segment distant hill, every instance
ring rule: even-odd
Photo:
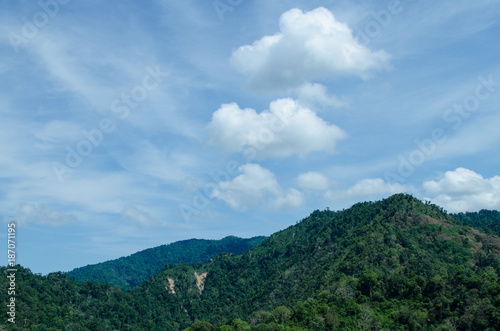
[[[18,321],[25,321],[27,329],[123,330],[363,330],[500,330],[500,238],[462,224],[437,206],[422,202],[409,195],[397,194],[381,201],[359,203],[344,211],[316,211],[295,225],[274,234],[259,245],[239,255],[222,253],[204,263],[169,265],[134,289],[125,291],[112,285],[89,282],[78,284],[63,273],[54,273],[46,276],[34,275],[27,269],[20,268],[15,281],[20,293],[16,298]],[[0,277],[0,303],[7,306],[8,277]],[[21,323],[12,329],[23,329]],[[5,266],[0,272],[7,273]]]
[[[150,276],[155,274],[168,264],[195,263],[204,262],[216,255],[223,252],[237,254],[244,252],[264,241],[267,237],[261,236],[248,239],[244,239],[232,236],[228,236],[220,240],[213,240],[193,239],[180,241],[144,250],[133,254],[129,256],[96,264],[78,268],[68,272],[68,278],[75,278],[76,282],[93,281],[116,284],[126,289],[133,288],[143,282]]]
[[[449,214],[462,224],[472,226],[482,230],[487,233],[496,235],[500,235],[500,212],[493,210],[482,210],[478,212],[467,212],[465,213]]]

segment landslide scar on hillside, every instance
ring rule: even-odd
[[[175,287],[174,280],[172,278],[168,278],[169,286],[170,287],[165,286],[166,289],[171,291],[170,292],[171,294],[175,294]]]
[[[200,292],[200,296],[201,295],[204,288],[205,282],[205,280],[207,276],[207,272],[199,274],[195,271],[194,274],[196,278],[197,282],[197,286]]]

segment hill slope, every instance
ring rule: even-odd
[[[150,276],[155,274],[168,264],[193,263],[205,262],[212,257],[222,252],[239,254],[259,244],[267,238],[262,236],[248,239],[237,238],[231,235],[220,240],[209,240],[193,239],[180,241],[167,245],[163,245],[138,252],[126,257],[74,269],[67,274],[70,279],[74,277],[77,282],[90,281],[90,280],[118,285],[126,289],[133,288],[143,282]]]
[[[422,330],[500,330],[500,238],[460,224],[437,206],[425,204],[408,195],[399,194],[381,201],[360,203],[345,211],[316,211],[296,225],[274,234],[261,244],[240,255],[220,254],[205,263],[170,265],[133,290],[124,291],[117,287],[89,282],[78,284],[59,273],[44,277],[31,274],[28,269],[20,269],[16,282],[22,290],[17,298],[19,320],[27,320],[27,327],[34,328],[46,326],[84,330],[140,329],[151,330],[181,330],[191,325],[191,330],[217,330]],[[0,276],[0,303],[7,304],[7,278]],[[233,325],[224,328],[220,323]]]
[[[464,213],[450,214],[450,215],[462,224],[471,226],[480,229],[485,232],[489,234],[500,235],[500,212],[493,210],[482,210],[478,212],[468,212]]]
[[[406,325],[412,330],[452,324],[462,329],[500,328],[500,287],[498,282],[500,247],[500,239],[460,225],[440,208],[433,205],[426,205],[411,196],[400,194],[376,203],[360,203],[343,212],[316,211],[300,223],[273,235],[262,244],[239,256],[220,255],[203,265],[168,268],[137,288],[144,293],[158,293],[169,280],[176,284],[176,294],[166,291],[175,306],[184,308],[186,321],[205,320],[215,324],[222,320],[244,319],[254,324],[276,322],[274,316],[276,307],[285,306],[291,309],[286,322],[309,329],[331,329],[335,326],[344,329],[363,329],[383,327],[393,329]],[[194,273],[207,273],[202,294],[197,291]],[[152,295],[145,298],[154,306],[158,296]],[[162,307],[156,314],[164,314],[166,309]]]

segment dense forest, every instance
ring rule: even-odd
[[[169,265],[134,289],[126,290],[114,285],[90,281],[78,283],[63,273],[53,273],[46,276],[35,275],[19,265],[16,280],[19,291],[16,295],[17,324],[10,329],[62,330],[385,330],[500,330],[500,324],[500,238],[474,227],[474,222],[450,216],[439,207],[404,194],[399,194],[377,202],[364,202],[342,211],[316,211],[295,225],[274,234],[262,243],[241,254],[221,253],[204,263]],[[8,277],[0,277],[0,301],[7,306]]]
[[[449,214],[453,217],[463,225],[469,225],[476,228],[480,229],[486,233],[496,235],[500,235],[500,212],[492,210],[482,210],[478,212],[467,212],[465,213]]]
[[[168,264],[192,263],[197,263],[204,262],[216,255],[222,252],[240,254],[257,245],[264,241],[267,238],[263,236],[246,239],[238,238],[231,235],[220,240],[209,240],[193,239],[180,241],[167,245],[163,245],[138,252],[126,257],[97,264],[74,269],[68,273],[68,278],[74,278],[78,282],[88,281],[93,280],[94,281],[114,284],[126,289],[133,288],[145,281],[148,277],[157,273]]]

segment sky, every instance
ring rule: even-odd
[[[341,210],[361,201],[376,201],[402,191],[439,205],[451,213],[500,208],[500,2],[491,0],[290,1],[237,0],[133,1],[21,0],[0,3],[0,198],[0,241],[7,265],[7,224],[16,225],[16,261],[36,273],[63,271],[132,254],[140,250],[189,238],[218,239],[231,235],[246,237],[269,235],[296,223],[318,209]]]

